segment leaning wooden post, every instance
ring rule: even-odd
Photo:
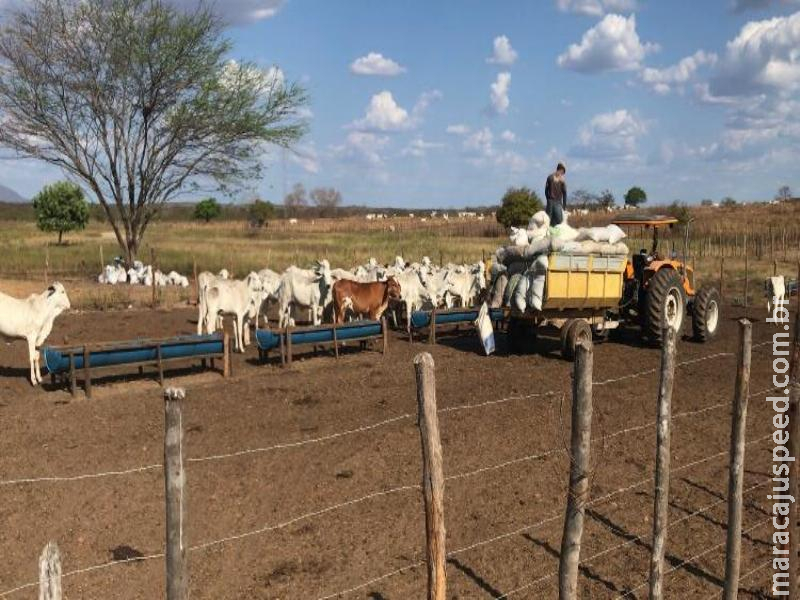
[[[789,439],[788,448],[792,457],[800,457],[800,305],[795,313],[794,334],[790,358],[789,399],[788,423]],[[797,524],[800,514],[796,501],[789,504],[789,579],[790,583],[789,594],[789,600],[798,600],[800,593],[798,586],[798,578],[800,574],[800,529]],[[790,463],[790,473],[789,493],[797,499],[799,491],[798,484],[800,477],[800,467],[796,460]],[[800,283],[800,272],[797,279]],[[800,303],[800,293],[797,301]]]
[[[752,325],[747,319],[740,320],[740,343],[734,400],[732,410],[729,474],[728,505],[728,514],[724,595],[724,600],[736,600],[738,592],[741,551],[742,504],[742,493],[745,452],[745,442],[747,407],[750,373],[752,338]]]
[[[720,265],[720,298],[724,300],[724,267],[725,259],[724,254],[721,258]]]
[[[230,336],[228,332],[223,332],[223,377],[228,379],[231,375],[231,351]]]
[[[50,541],[45,547],[42,552],[39,559],[39,600],[62,600],[62,588],[61,584],[62,570],[60,552],[56,542]]]
[[[590,342],[582,342],[577,345],[573,376],[573,391],[570,460],[570,473],[566,512],[562,537],[559,567],[559,600],[577,600],[579,596],[577,591],[584,513],[589,494],[590,451],[592,411],[592,386],[593,352]]]
[[[663,567],[667,535],[670,465],[671,411],[671,403],[674,379],[676,332],[672,327],[666,327],[663,334],[664,341],[661,353],[661,368],[657,410],[656,461],[653,533],[653,543],[651,555],[649,581],[649,599],[654,600],[663,600]]]
[[[748,297],[749,289],[749,258],[747,250],[747,234],[744,235],[745,266],[744,289],[744,299],[745,319],[748,315],[749,301]]]
[[[155,308],[157,303],[157,279],[156,274],[155,253],[155,249],[151,247],[150,250],[151,260],[152,282],[152,307]]]
[[[418,410],[418,419],[423,459],[422,485],[425,508],[425,515],[427,542],[428,600],[446,600],[446,566],[444,508],[444,481],[435,389],[435,374],[433,357],[428,353],[420,353],[414,359],[416,375]]]
[[[87,398],[91,399],[92,395],[91,367],[90,364],[90,351],[88,345],[85,345],[83,349],[83,359],[84,381],[84,391]]]
[[[388,342],[388,330],[387,326],[388,326],[386,317],[382,315],[381,320],[382,346],[382,354],[385,356],[387,350]]]
[[[182,403],[185,398],[185,391],[181,388],[169,388],[164,393],[165,411],[164,465],[166,510],[166,564],[167,600],[185,600],[188,596],[188,574],[186,554],[187,546],[185,536],[186,501],[185,476],[182,449],[183,434],[182,419]]]

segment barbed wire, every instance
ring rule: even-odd
[[[702,552],[680,562],[668,570],[664,572],[664,577],[665,577],[688,564],[692,563],[702,557],[725,546],[727,542],[725,541],[708,548]],[[770,522],[772,518],[769,518],[741,531],[741,535],[747,534],[760,527]],[[638,590],[649,584],[649,578],[648,580],[629,590],[619,598],[624,598],[630,596]]]
[[[625,547],[642,541],[647,535],[653,533],[649,529],[648,531],[626,540],[626,541],[596,553],[580,561],[581,566],[585,566],[590,564],[596,559],[620,550]],[[727,498],[723,498],[703,507],[668,524],[667,530],[679,524],[704,513],[719,505],[727,502]],[[498,597],[497,600],[507,598],[519,592],[530,588],[552,577],[558,575],[558,569],[538,578],[531,582],[522,586],[513,589]],[[767,480],[749,487],[742,492],[743,495],[767,484],[771,480]]]
[[[560,511],[535,523],[526,525],[509,532],[502,533],[483,540],[478,541],[448,552],[446,556],[450,558],[474,549],[492,544],[497,542],[523,533],[563,518],[563,511]],[[321,597],[317,600],[327,600],[334,597],[343,596],[361,589],[375,582],[387,579],[407,569],[414,568],[426,562],[417,562],[377,577],[346,590],[339,591],[329,595]],[[591,507],[600,504],[616,496],[651,482],[654,476],[650,477],[622,487],[590,501],[584,506]],[[671,469],[671,474],[689,469],[728,454],[729,450],[724,450],[712,455]],[[771,434],[746,442],[745,447],[771,439]]]
[[[270,446],[260,447],[185,459],[187,463],[198,463],[215,461],[248,455],[263,453],[321,443],[348,436],[373,430],[396,422],[416,418],[415,413],[405,413],[370,424],[309,439],[278,443]],[[162,464],[152,464],[126,469],[105,471],[72,475],[32,476],[0,480],[0,487],[24,484],[55,483],[74,482],[140,473],[164,468]],[[468,410],[515,401],[560,394],[560,391],[547,391],[523,395],[514,395],[499,399],[476,403],[468,403],[439,409],[437,413],[446,413],[464,410]],[[653,368],[616,378],[595,382],[593,386],[602,386],[655,373],[657,369]],[[733,356],[733,353],[723,352],[681,362],[676,364],[676,368],[726,356]],[[772,343],[768,341],[753,345],[753,348]]]

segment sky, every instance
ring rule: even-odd
[[[237,199],[243,201],[256,195],[277,203],[298,181],[307,187],[332,186],[341,191],[345,204],[414,208],[475,206],[497,203],[507,187],[525,185],[543,195],[544,181],[559,161],[566,163],[569,190],[612,191],[619,202],[629,186],[644,187],[651,203],[688,202],[731,196],[742,201],[771,199],[784,183],[800,194],[800,0],[393,0],[219,0],[216,10],[231,23],[232,58],[249,60],[266,69],[277,65],[287,80],[300,82],[309,92],[308,134],[292,151],[269,151],[265,177]],[[0,163],[0,182],[30,198],[46,182],[62,177],[55,169],[26,161],[4,161]],[[189,6],[193,0],[171,0]]]

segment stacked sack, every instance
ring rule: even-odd
[[[616,225],[576,229],[568,225],[566,215],[562,223],[551,227],[549,217],[544,211],[539,211],[531,218],[526,229],[512,227],[510,234],[511,245],[497,249],[492,291],[490,295],[491,307],[509,306],[521,312],[529,309],[538,311],[542,309],[546,275],[548,267],[548,256],[551,252],[579,255],[628,256],[628,247],[621,241],[625,236],[624,231]]]

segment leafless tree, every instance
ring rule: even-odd
[[[339,191],[332,187],[322,188],[315,188],[311,193],[311,198],[319,209],[322,216],[334,216],[338,208],[342,202],[342,196]]]
[[[283,203],[287,213],[291,215],[296,215],[299,209],[306,207],[308,204],[308,200],[305,187],[300,183],[296,183],[293,187],[292,191],[285,196]]]
[[[18,156],[36,158],[57,166],[90,191],[102,205],[128,262],[136,256],[146,229],[162,204],[181,194],[203,188],[226,189],[259,175],[266,144],[289,146],[303,135],[305,126],[297,111],[307,101],[302,87],[285,82],[280,70],[263,71],[252,65],[229,60],[230,43],[225,39],[221,22],[202,4],[195,12],[183,12],[160,0],[29,0],[10,15],[0,33],[0,143]]]

